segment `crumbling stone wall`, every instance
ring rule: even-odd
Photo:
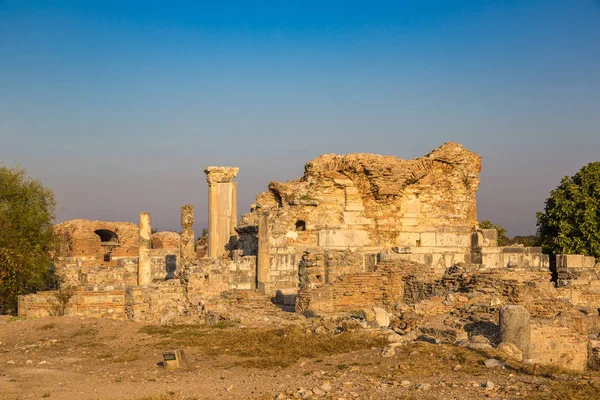
[[[218,297],[224,292],[233,289],[239,289],[248,290],[256,288],[256,257],[235,257],[235,259],[202,259],[199,263],[186,269],[184,279],[186,282],[188,295],[191,303],[196,304],[210,298]]]
[[[151,235],[151,245],[153,249],[162,249],[179,250],[180,246],[180,235],[176,232],[166,231],[161,232],[156,232]]]
[[[258,196],[250,214],[243,215],[238,232],[246,226],[258,226],[259,213],[268,212],[271,236],[271,247],[285,250],[290,253],[302,253],[305,248],[342,249],[389,248],[410,242],[411,246],[420,247],[418,239],[409,238],[408,233],[434,232],[441,227],[462,227],[470,230],[477,224],[475,195],[479,184],[480,157],[455,143],[447,143],[422,158],[411,160],[400,160],[395,157],[369,154],[323,155],[307,163],[303,177],[286,183],[270,182],[268,191]],[[243,250],[253,249],[245,239]]]
[[[115,289],[107,289],[79,288],[69,302],[65,311],[65,315],[106,318],[121,320],[126,320],[125,307],[125,294],[123,290]],[[20,316],[31,318],[37,318],[51,315],[56,304],[58,291],[46,291],[19,297],[18,312]]]
[[[307,252],[303,256],[299,271],[300,281],[300,289],[296,298],[296,311],[301,312],[309,310],[320,313],[325,312],[356,311],[365,307],[376,306],[392,310],[396,305],[406,303],[406,295],[416,288],[410,281],[416,274],[424,280],[431,279],[429,268],[411,261],[399,260],[383,262],[371,267],[364,261],[370,257],[364,253],[352,252],[337,252],[333,254],[321,253],[312,254]]]
[[[55,232],[59,240],[58,261],[57,268],[66,267],[75,264],[77,259],[88,265],[107,265],[116,266],[118,259],[138,256],[139,235],[137,225],[127,222],[91,221],[78,219],[64,222],[55,226]],[[117,246],[107,246],[108,242],[103,243],[101,238],[96,231],[107,231],[114,232],[118,238]],[[104,261],[105,254],[111,249],[111,261]]]

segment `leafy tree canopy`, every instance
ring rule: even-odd
[[[600,161],[588,164],[581,169],[573,177],[564,177],[558,187],[551,191],[550,195],[546,201],[544,211],[537,213],[538,234],[544,251],[551,254],[583,254],[600,258]]]
[[[17,295],[29,293],[44,288],[48,282],[53,268],[53,262],[51,256],[54,244],[53,224],[55,209],[55,199],[52,191],[44,187],[39,181],[28,176],[25,170],[19,167],[11,167],[0,166],[0,313],[16,311]]]

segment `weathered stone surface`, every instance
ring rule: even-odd
[[[190,265],[196,258],[194,246],[194,231],[192,227],[194,222],[194,209],[193,205],[185,205],[181,207],[181,224],[182,228],[180,246],[180,258],[184,265]]]
[[[57,255],[60,264],[66,263],[77,258],[98,264],[116,265],[116,261],[121,257],[134,257],[138,255],[138,226],[129,222],[92,221],[79,219],[64,222],[56,225],[54,229],[59,241],[59,249]],[[111,261],[104,262],[104,255],[111,249]],[[111,236],[111,232],[117,236]]]
[[[477,225],[475,194],[479,185],[480,157],[455,143],[446,143],[424,157],[412,160],[402,160],[395,157],[371,154],[323,155],[307,163],[303,177],[286,183],[270,182],[268,191],[258,195],[250,213],[243,216],[240,226],[257,226],[260,213],[268,213],[271,227],[271,246],[275,248],[319,247],[332,248],[361,248],[368,246],[383,248],[397,245],[403,232],[433,232],[440,227],[458,227],[473,228]],[[417,236],[411,245],[418,247],[430,240],[429,236]],[[435,245],[454,246],[460,238],[445,236],[448,242]],[[466,231],[464,246],[469,246],[470,232]]]
[[[204,170],[209,187],[208,196],[209,211],[208,246],[208,257],[215,258],[226,256],[231,249],[230,240],[235,234],[235,228],[237,224],[237,183],[231,180],[237,176],[240,168],[230,167],[206,167]]]
[[[515,345],[512,343],[501,343],[497,348],[498,352],[499,351],[506,356],[510,358],[518,361],[522,361],[523,359],[523,354],[521,350]]]
[[[530,315],[526,308],[521,305],[506,305],[500,311],[500,339],[502,343],[512,343],[520,350],[525,358],[529,358],[530,342],[531,340]]]
[[[176,232],[165,231],[161,232],[156,232],[151,235],[151,245],[153,249],[164,249],[179,250],[180,244],[180,235]]]
[[[389,315],[385,309],[378,307],[373,307],[373,311],[375,315],[375,319],[374,320],[376,323],[378,327],[380,327],[384,328],[388,327],[390,323],[390,319]]]
[[[152,279],[151,250],[151,218],[150,214],[146,212],[140,213],[139,238],[139,248],[138,271],[138,285],[147,285],[151,283]]]

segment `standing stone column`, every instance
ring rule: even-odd
[[[189,265],[195,260],[194,241],[194,232],[192,228],[194,221],[194,205],[185,205],[181,207],[181,223],[182,229],[180,237],[180,262],[183,267]]]
[[[529,358],[530,346],[530,339],[531,335],[530,330],[530,314],[524,306],[520,305],[505,305],[500,311],[500,339],[502,343],[512,343],[522,351],[524,360],[525,359]]]
[[[152,280],[151,261],[150,252],[151,254],[151,218],[149,213],[145,212],[140,213],[139,238],[139,250],[138,273],[138,286],[146,285],[150,284]]]
[[[259,216],[258,233],[258,242],[257,265],[257,283],[258,289],[264,293],[269,293],[269,281],[270,259],[270,250],[269,239],[270,233],[268,221],[268,214],[264,213]]]
[[[209,187],[209,222],[208,245],[208,257],[215,258],[227,256],[226,245],[230,242],[230,237],[235,235],[234,229],[237,224],[237,203],[236,190],[237,183],[232,181],[236,176],[240,168],[230,167],[212,167],[208,166],[204,170]]]

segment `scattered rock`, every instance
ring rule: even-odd
[[[501,352],[504,355],[510,358],[514,359],[518,361],[522,361],[523,359],[523,355],[521,351],[515,344],[511,343],[501,343],[497,348],[497,350]]]
[[[477,343],[490,344],[490,340],[485,337],[486,336],[480,335],[475,335],[470,338],[471,343]]]
[[[404,388],[407,388],[413,385],[412,384],[410,381],[406,380],[402,380],[400,383],[400,386]]]
[[[497,307],[502,305],[502,301],[498,298],[496,297],[490,301],[490,306],[493,307]]]
[[[418,390],[425,391],[429,391],[431,388],[431,384],[427,383],[421,383],[417,388]]]
[[[385,309],[378,307],[373,307],[372,309],[375,315],[375,320],[376,322],[378,327],[384,327],[384,328],[388,327],[390,323],[390,319],[389,315]]]
[[[458,302],[467,302],[469,301],[468,297],[467,297],[463,295],[459,295],[455,297]]]
[[[368,322],[374,321],[375,319],[375,313],[372,309],[368,309],[364,308],[359,311],[358,316]]]
[[[487,368],[501,368],[505,367],[505,363],[502,362],[502,361],[495,359],[491,358],[493,359],[486,359],[484,363]]]
[[[393,331],[392,331],[388,334],[387,339],[387,341],[390,343],[396,343],[405,342],[406,340],[403,335],[399,335],[399,334]]]
[[[386,346],[382,351],[381,355],[384,357],[391,357],[395,355],[395,348],[392,346]]]
[[[430,336],[424,335],[422,335],[417,338],[420,341],[429,342],[427,343],[435,344],[439,344],[441,343],[440,339]]]

